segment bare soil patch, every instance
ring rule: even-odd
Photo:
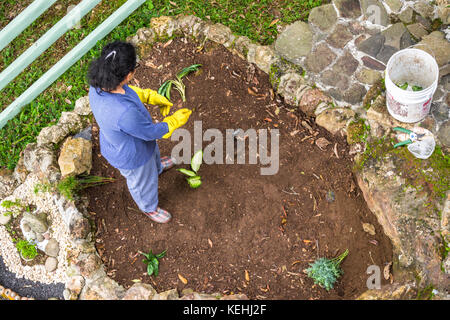
[[[209,165],[203,164],[200,170],[203,182],[199,189],[190,189],[181,173],[173,169],[162,174],[159,181],[160,206],[173,214],[173,220],[167,224],[154,223],[140,212],[129,194],[125,179],[99,153],[98,128],[94,126],[94,149],[92,174],[117,178],[116,182],[90,189],[86,193],[90,201],[89,209],[96,224],[97,248],[111,277],[128,289],[136,279],[153,285],[158,292],[175,288],[181,292],[185,287],[208,293],[244,293],[253,299],[353,299],[366,290],[367,266],[375,264],[382,268],[392,260],[392,245],[366,204],[353,176],[351,159],[344,137],[333,137],[325,130],[315,125],[314,120],[307,117],[272,94],[268,75],[231,53],[222,46],[207,41],[203,50],[198,51],[199,44],[176,39],[168,43],[155,45],[150,55],[143,60],[136,74],[136,85],[157,90],[161,83],[185,67],[195,63],[203,64],[202,72],[184,79],[187,101],[182,104],[178,93],[172,89],[173,111],[182,106],[195,109],[186,127],[193,134],[194,121],[201,120],[203,129],[216,128],[225,134],[225,129],[280,129],[280,165],[278,174],[270,176],[260,175],[260,165]],[[319,256],[334,257],[348,248],[349,254],[342,264],[344,274],[334,288],[328,292],[314,283],[303,271]],[[160,263],[159,277],[148,276],[139,251],[158,253],[167,249],[167,253]],[[177,143],[163,139],[158,142],[162,155],[168,155]],[[376,233],[373,237],[363,230],[362,223],[369,223],[375,226]],[[163,118],[156,107],[147,106],[156,122]],[[323,137],[331,143],[321,149],[315,142]],[[187,284],[182,283],[178,274],[188,280]]]

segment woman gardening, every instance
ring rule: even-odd
[[[135,202],[143,213],[155,222],[166,223],[171,219],[171,214],[158,206],[158,176],[164,171],[174,166],[174,159],[169,157],[161,157],[156,140],[170,137],[174,130],[184,125],[187,121],[192,111],[186,108],[179,109],[168,117],[172,103],[152,89],[141,89],[128,84],[134,76],[137,66],[135,49],[132,44],[119,41],[106,45],[103,49],[99,58],[91,62],[88,74],[90,87],[89,94],[89,101],[93,114],[100,129],[99,138],[101,153],[112,166],[118,169],[126,179],[128,188]],[[143,103],[160,106],[160,112],[165,117],[161,123],[153,123],[151,117]]]

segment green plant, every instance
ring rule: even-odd
[[[57,183],[56,187],[59,192],[69,200],[73,200],[78,192],[82,190],[87,188],[96,186],[115,181],[115,179],[106,177],[95,176],[83,175],[78,178],[74,176],[70,176],[66,177]]]
[[[159,259],[163,258],[164,257],[167,250],[165,250],[159,254],[156,254],[156,255],[152,253],[152,250],[147,254],[143,252],[139,252],[147,258],[142,260],[147,266],[147,274],[150,276],[154,274],[156,277],[159,273]]]
[[[35,258],[37,254],[37,250],[35,244],[29,241],[25,240],[21,240],[16,243],[16,247],[23,258],[28,259],[33,259]]]
[[[182,83],[182,78],[189,74],[190,73],[198,70],[201,66],[201,64],[194,64],[190,66],[183,69],[178,73],[176,75],[176,80],[168,80],[163,83],[158,90],[158,94],[165,96],[169,101],[170,99],[170,91],[172,87],[172,85],[174,85],[176,90],[180,93],[183,102],[187,101],[186,100],[185,93],[185,86],[183,82]]]
[[[203,154],[203,150],[198,150],[193,156],[191,159],[191,169],[193,170],[188,170],[183,168],[177,169],[179,171],[187,176],[187,181],[190,187],[193,188],[198,188],[201,184],[201,178],[197,173],[202,163]]]
[[[37,183],[34,187],[34,193],[36,194],[40,192],[50,192],[52,190],[52,186],[51,185],[47,183],[41,184],[42,183]]]
[[[340,268],[340,264],[344,258],[348,255],[348,248],[344,253],[337,257],[332,259],[324,258],[319,258],[312,264],[310,264],[311,267],[306,270],[309,277],[313,279],[315,283],[326,289],[328,291],[333,288],[335,283],[338,279],[343,273],[342,269]]]
[[[19,199],[14,200],[16,201],[6,200],[4,200],[1,204],[1,206],[7,209],[10,209],[14,207],[21,206],[21,203]]]

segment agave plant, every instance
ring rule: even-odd
[[[185,168],[176,169],[187,176],[187,181],[188,183],[191,188],[198,188],[201,184],[201,178],[197,173],[202,163],[203,152],[202,150],[198,150],[193,156],[191,159],[191,169],[193,170],[183,169]]]
[[[165,97],[170,101],[170,93],[172,86],[173,85],[174,85],[176,90],[180,93],[183,102],[187,101],[186,100],[185,93],[185,86],[182,81],[182,78],[189,74],[190,73],[198,70],[201,66],[201,64],[195,64],[181,70],[180,72],[176,74],[176,80],[168,80],[163,83],[160,87],[157,92],[161,95]]]
[[[332,259],[323,258],[319,258],[312,264],[310,264],[311,267],[306,270],[309,277],[313,279],[315,283],[326,289],[328,291],[333,288],[335,283],[338,279],[343,273],[342,269],[340,268],[340,264],[343,260],[348,254],[348,248],[344,253],[337,257]]]

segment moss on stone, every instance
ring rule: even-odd
[[[425,193],[428,200],[422,209],[431,214],[436,213],[441,216],[440,208],[446,196],[447,191],[450,189],[450,156],[445,155],[441,147],[437,145],[432,155],[427,160],[419,159],[413,156],[406,147],[402,147],[394,149],[393,146],[395,143],[394,139],[385,136],[379,139],[373,139],[367,142],[365,151],[358,160],[355,169],[360,171],[367,165],[374,165],[374,162],[383,161],[389,156],[392,160],[397,170],[405,180],[405,186],[411,186],[420,194]]]
[[[368,135],[369,137],[370,130],[370,126],[366,123],[365,119],[360,118],[352,121],[351,121],[347,127],[347,141],[349,145],[357,143],[366,142]]]

